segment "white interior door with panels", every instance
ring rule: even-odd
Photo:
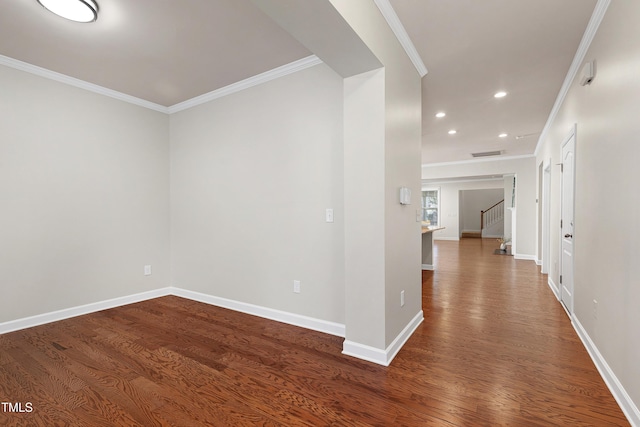
[[[573,312],[574,288],[574,202],[575,176],[575,126],[562,146],[562,160],[561,169],[562,173],[561,208],[561,251],[560,284],[561,302],[571,316]]]

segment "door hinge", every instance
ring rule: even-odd
[[[563,221],[561,218],[560,225],[561,229],[563,226]]]
[[[562,275],[560,275],[560,284],[562,284]]]

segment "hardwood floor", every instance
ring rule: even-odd
[[[165,297],[37,327],[0,336],[0,402],[31,403],[32,411],[19,413],[0,409],[0,426],[260,426],[333,425],[358,426],[616,426],[629,425],[591,361],[564,312],[532,262],[492,254],[497,246],[494,239],[467,239],[460,242],[435,242],[436,272],[423,272],[423,305],[426,319],[387,369],[340,354],[343,339],[175,297]]]

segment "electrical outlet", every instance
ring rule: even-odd
[[[151,275],[152,274],[151,269],[151,265],[145,265],[144,268],[144,275],[147,276]]]
[[[400,302],[402,308],[405,304],[405,292],[403,289],[400,294]]]
[[[422,209],[416,209],[416,222],[421,222],[422,220]]]
[[[293,283],[293,292],[296,293],[300,293],[301,291],[300,285],[300,281],[298,280],[294,280]]]
[[[597,317],[598,301],[595,299],[593,299],[593,318],[596,319],[597,319]]]

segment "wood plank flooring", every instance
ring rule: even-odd
[[[387,369],[340,354],[343,339],[175,297],[165,297],[37,327],[0,336],[0,401],[33,405],[31,412],[8,412],[0,405],[0,425],[5,426],[402,426],[620,426],[629,425],[574,332],[568,318],[532,262],[494,255],[496,239],[467,239],[460,242],[435,242],[435,272],[423,271],[423,305],[426,319]]]

